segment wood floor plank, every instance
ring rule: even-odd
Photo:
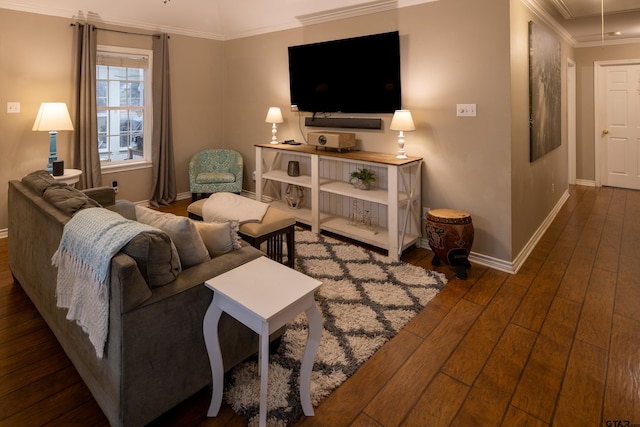
[[[0,427],[5,427],[36,425],[40,426],[53,422],[65,414],[76,409],[88,400],[92,399],[90,394],[84,383],[78,382],[66,388],[63,392],[55,393],[47,398],[28,408],[28,410],[21,411],[6,418],[0,420]],[[81,424],[85,425],[83,420],[79,420]]]
[[[455,351],[443,367],[443,372],[467,385],[472,385],[508,324],[511,317],[526,291],[524,288],[504,283],[487,308],[483,312]]]
[[[560,388],[569,353],[571,348],[580,311],[580,305],[574,302],[557,298],[549,311],[543,328],[538,337],[513,397],[512,405],[548,423],[551,421],[555,404]]]
[[[24,385],[24,386],[12,392],[2,395],[0,399],[0,414],[5,418],[13,415],[18,412],[22,411],[53,394],[57,393],[74,384],[81,382],[81,379],[73,367],[69,365],[61,370]]]
[[[622,241],[623,223],[623,215],[610,212],[604,225],[602,235],[597,250],[596,257],[594,261],[594,268],[596,268],[612,272],[618,271],[618,265]]]
[[[638,309],[640,298],[640,263],[638,259],[637,253],[631,254],[624,254],[620,256],[615,299],[615,313],[617,314],[640,322],[640,309]]]
[[[565,377],[556,407],[553,424],[559,426],[579,425],[577,426],[601,425],[601,412],[606,373],[607,351],[599,347],[576,339],[573,346],[567,367]]]
[[[589,284],[588,290],[585,298],[576,333],[576,339],[598,346],[604,349],[608,349],[609,345],[614,302],[615,289],[617,275],[611,272],[594,268]]]
[[[404,363],[423,341],[418,337],[402,329],[390,342],[373,355],[367,363],[367,369],[360,369],[319,405],[315,412],[315,417],[304,417],[299,424],[303,426],[346,425],[351,421],[356,419],[358,415],[374,397],[377,393],[396,373]]]
[[[536,333],[516,325],[510,324],[493,351],[485,367],[470,391],[461,409],[451,425],[468,426],[474,425],[483,426],[494,426],[499,425],[504,416],[519,378],[525,365],[536,338]]]
[[[465,398],[469,390],[468,386],[444,374],[438,374],[403,421],[401,426],[418,426],[441,427],[449,426],[457,413]]]
[[[518,408],[511,406],[508,410],[504,420],[501,425],[504,427],[545,427],[550,425],[546,423],[521,410]],[[576,424],[568,424],[571,426]]]
[[[610,346],[603,412],[603,420],[628,420],[632,423],[640,423],[640,342],[640,322],[614,314],[612,325],[611,348]]]
[[[549,268],[555,263],[548,264],[536,277],[515,313],[512,322],[526,328],[535,331],[539,331],[546,317],[564,272],[556,268]]]
[[[558,297],[581,303],[584,299],[594,261],[593,258],[584,256],[579,254],[574,254],[568,265],[557,292]]]
[[[451,311],[431,335],[427,337],[409,359],[385,385],[365,409],[366,413],[386,426],[397,426],[414,405],[424,390],[462,339],[472,324],[481,312],[482,307],[462,299]]]
[[[480,305],[487,305],[498,291],[509,276],[509,274],[507,273],[495,270],[486,270],[478,279],[464,296],[465,299]]]

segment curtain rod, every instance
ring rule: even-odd
[[[95,27],[94,25],[94,29],[97,30],[113,32],[124,34],[132,35],[145,36],[160,38],[160,36],[156,34],[149,34],[133,32],[128,31],[118,30],[103,28]],[[83,26],[84,24],[71,23],[70,26],[74,26],[78,25]]]

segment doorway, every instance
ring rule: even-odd
[[[596,173],[596,185],[600,185],[634,189],[640,189],[640,110],[640,59],[638,60],[595,62],[594,67],[594,106]]]

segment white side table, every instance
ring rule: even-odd
[[[64,169],[63,175],[57,176],[52,175],[55,180],[61,182],[65,183],[69,185],[75,185],[79,180],[82,171],[77,169]]]
[[[213,391],[210,405],[207,415],[212,418],[217,415],[222,402],[224,382],[223,363],[218,338],[218,323],[223,311],[227,313],[260,335],[259,363],[260,381],[260,393],[259,426],[266,426],[269,335],[284,325],[300,313],[305,311],[309,324],[309,332],[300,371],[300,395],[302,407],[305,415],[313,417],[314,413],[310,398],[310,383],[312,367],[320,341],[322,330],[322,319],[315,303],[314,295],[321,282],[263,256],[238,267],[205,282],[206,286],[214,291],[214,298],[204,317],[203,326],[204,337],[210,360],[213,380]]]

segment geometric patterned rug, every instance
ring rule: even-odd
[[[316,302],[323,318],[323,331],[311,378],[311,402],[315,407],[350,376],[384,344],[412,319],[445,285],[447,280],[442,274],[402,262],[391,261],[388,257],[355,245],[297,227],[296,232],[296,270],[321,281],[322,285],[316,293]],[[269,357],[267,413],[267,424],[271,426],[288,426],[293,424],[303,415],[299,397],[299,369],[307,338],[307,316],[303,313],[288,324],[277,352]],[[250,426],[258,425],[259,401],[259,382],[257,357],[237,366],[225,376],[226,380],[224,398],[236,412],[242,415]]]

